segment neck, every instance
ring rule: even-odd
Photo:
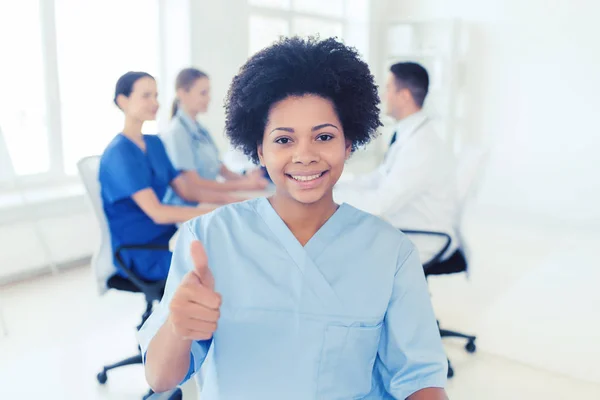
[[[400,121],[409,117],[421,111],[421,108],[414,105],[415,106],[408,107],[405,109],[400,111],[397,117],[397,120]]]
[[[124,135],[133,140],[140,140],[142,137],[142,131],[143,121],[128,117],[126,117],[125,121],[125,125],[122,131],[123,135]]]
[[[188,108],[182,105],[180,105],[182,112],[186,115],[193,120],[196,120],[196,118],[199,113],[197,112],[192,111]]]
[[[339,206],[333,200],[333,194],[329,193],[316,203],[308,204],[301,203],[293,199],[287,195],[276,194],[269,199],[274,209],[297,239],[304,246],[310,239],[325,223],[335,212]]]

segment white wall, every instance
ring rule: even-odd
[[[471,111],[476,113],[472,126],[492,145],[492,157],[488,176],[481,193],[480,203],[511,209],[521,213],[542,216],[577,224],[600,226],[600,157],[596,154],[600,144],[600,130],[596,121],[600,103],[600,76],[597,72],[600,64],[600,27],[596,18],[600,13],[600,3],[589,0],[565,1],[533,0],[529,1],[511,0],[396,0],[388,2],[394,16],[406,18],[441,18],[458,17],[470,27],[471,51],[465,76],[472,92]]]
[[[600,75],[597,71],[600,64],[600,26],[595,18],[600,12],[600,3],[591,1],[511,0],[388,0],[394,17],[419,19],[460,18],[470,30],[470,50],[465,76],[470,96],[471,127],[491,149],[491,160],[476,208],[471,208],[465,226],[467,242],[473,250],[471,280],[467,282],[462,276],[434,279],[431,286],[436,309],[446,318],[442,323],[453,328],[475,331],[479,336],[480,349],[582,379],[600,382],[597,359],[600,355],[600,326],[595,317],[600,306],[600,296],[597,291],[598,263],[595,255],[600,241],[600,130],[595,122],[600,105]]]
[[[98,244],[99,234],[95,219],[82,196],[74,196],[67,199],[62,199],[41,204],[20,205],[16,208],[0,210],[0,283],[12,281],[17,278],[39,273],[41,271],[48,272],[51,264],[60,265],[88,259]]]
[[[171,118],[171,113],[172,103],[175,97],[175,80],[177,75],[181,69],[192,66],[191,53],[191,37],[190,0],[160,0],[159,6],[160,13],[159,17],[160,21],[159,25],[160,29],[160,52],[163,56],[161,59],[161,80],[159,83],[159,88],[162,103],[160,108],[158,117],[160,130],[165,129]]]
[[[224,124],[225,114],[223,106],[226,93],[233,78],[246,60],[248,55],[248,6],[246,1],[238,0],[223,0],[219,1],[207,0],[193,0],[191,4],[191,12],[189,17],[192,22],[191,27],[192,62],[194,66],[209,74],[211,81],[211,103],[207,114],[201,117],[222,151],[228,149],[228,142],[224,133]]]

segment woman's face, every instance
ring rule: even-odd
[[[157,98],[158,97],[156,83],[154,79],[149,77],[142,77],[136,81],[133,85],[132,91],[128,97],[121,95],[117,99],[119,106],[128,117],[131,117],[143,122],[146,121],[155,120],[159,105]]]
[[[180,102],[180,106],[182,107],[193,117],[200,113],[204,113],[207,111],[210,100],[210,80],[206,77],[201,77],[203,78],[196,79],[192,86],[188,90],[182,89],[178,89],[177,94]]]
[[[351,142],[345,139],[342,125],[331,101],[316,95],[305,95],[300,97],[292,96],[276,103],[271,107],[263,135],[263,140],[258,149],[260,161],[267,169],[270,176],[277,188],[277,193],[289,197],[298,202],[305,204],[315,203],[330,195],[343,170],[344,164],[351,152]]]

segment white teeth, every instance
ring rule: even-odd
[[[309,176],[297,176],[291,175],[292,178],[298,181],[304,181],[302,182],[310,181],[314,180],[318,178],[323,174],[322,173],[318,174]]]

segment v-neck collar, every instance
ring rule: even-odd
[[[145,148],[146,149],[143,149],[129,137],[122,133],[118,134],[120,135],[128,142],[136,148],[145,155],[148,155],[148,143],[146,139],[146,135],[142,134],[142,138],[144,142]]]
[[[204,140],[212,142],[212,139],[206,130],[197,120],[192,118],[186,113],[180,109],[177,113],[177,117],[180,121],[186,131],[193,137],[200,140]]]
[[[301,244],[273,207],[267,198],[257,199],[256,210],[276,236],[281,239],[286,248],[290,247],[295,248],[295,253],[301,250],[307,253],[312,259],[321,253],[331,240],[339,236],[343,227],[342,222],[348,214],[354,210],[345,203],[340,204],[337,209],[314,234],[303,247]]]
[[[317,257],[332,241],[341,236],[341,232],[346,224],[341,222],[346,220],[356,209],[345,204],[341,204],[331,217],[325,222],[307,243],[304,247],[299,242],[272,206],[267,198],[256,199],[255,207],[256,211],[285,250],[303,277],[302,283],[319,299],[324,309],[334,314],[342,311],[343,305],[337,294],[323,273],[317,262]]]

